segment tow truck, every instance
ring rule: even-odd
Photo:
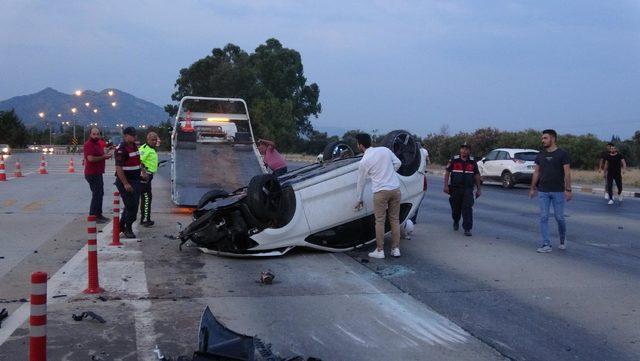
[[[246,186],[253,177],[267,172],[254,140],[253,131],[246,102],[238,98],[221,98],[188,96],[181,99],[172,132],[171,194],[172,200],[178,206],[196,207],[201,199],[216,195],[226,195],[238,189]]]

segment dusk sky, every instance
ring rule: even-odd
[[[271,36],[301,53],[308,81],[319,83],[323,113],[313,123],[318,126],[385,130],[403,128],[422,134],[439,131],[446,124],[451,132],[489,126],[511,130],[554,127],[561,132],[594,133],[606,140],[614,134],[627,138],[640,128],[640,1],[332,1],[50,1],[0,0],[0,100],[36,92],[48,86],[67,93],[77,89],[117,88],[163,106],[169,102],[179,70],[227,43],[233,43],[250,52]]]

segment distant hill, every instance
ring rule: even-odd
[[[136,126],[144,124],[149,125],[156,125],[160,122],[165,120],[169,117],[160,106],[139,98],[117,89],[107,89],[97,92],[90,90],[84,90],[81,96],[63,93],[49,87],[33,94],[18,96],[0,102],[0,110],[14,110],[26,126],[44,124],[37,114],[44,111],[46,120],[58,123],[65,121],[72,121],[75,116],[77,124],[97,123],[101,126],[112,127],[120,123],[127,125]],[[74,116],[70,110],[77,107],[77,112]],[[113,95],[109,95],[109,91],[113,91]],[[116,106],[111,106],[114,101]],[[94,109],[99,110],[94,114]],[[84,105],[88,102],[89,106]]]

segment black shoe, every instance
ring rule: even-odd
[[[124,238],[130,239],[134,239],[137,238],[133,231],[129,230],[126,230],[122,233],[124,233]]]
[[[458,222],[454,222],[453,225],[453,230],[455,231],[459,230],[459,224]]]
[[[148,228],[153,226],[155,223],[155,222],[150,220],[148,221],[142,222],[141,225]]]
[[[99,224],[104,224],[109,222],[110,220],[110,219],[101,215],[96,217],[96,223]]]
[[[472,236],[472,234],[470,230],[465,230],[464,233],[465,236]]]

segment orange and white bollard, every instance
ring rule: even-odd
[[[46,169],[46,163],[44,153],[41,157],[39,170],[39,174],[43,175],[48,173]]]
[[[46,335],[47,313],[46,303],[47,299],[47,273],[43,272],[33,272],[31,276],[30,316],[29,321],[30,328],[29,343],[29,361],[46,361]]]
[[[96,216],[90,215],[88,218],[88,229],[87,227],[88,235],[88,287],[82,293],[92,294],[101,293],[105,290],[99,287],[97,248],[97,237]]]
[[[23,177],[23,175],[21,169],[21,165],[19,161],[20,160],[16,160],[15,167],[15,171],[14,175],[16,178]]]
[[[113,223],[112,238],[112,242],[108,245],[115,246],[119,246],[123,244],[120,241],[120,211],[119,204],[120,200],[119,196],[119,192],[114,192],[113,209]]]
[[[4,159],[3,155],[0,155],[0,181],[7,181],[5,168]]]
[[[69,161],[68,172],[69,173],[75,173],[74,162],[74,160],[72,156]]]

